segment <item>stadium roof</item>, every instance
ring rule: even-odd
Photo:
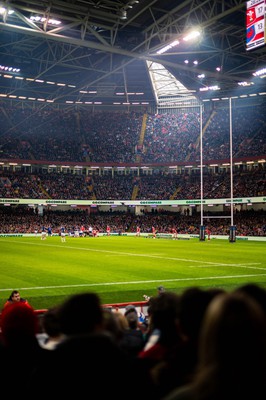
[[[255,71],[266,67],[265,45],[250,51],[246,51],[246,3],[238,0],[108,0],[49,0],[6,1],[0,0],[0,65],[9,69],[0,71],[0,96],[17,99],[30,98],[46,102],[78,104],[88,104],[101,102],[105,104],[124,103],[141,103],[156,104],[156,95],[151,82],[155,83],[150,72],[151,65],[155,68],[160,76],[161,65],[165,67],[170,76],[174,76],[180,84],[170,86],[171,90],[181,91],[182,97],[185,88],[196,97],[200,99],[216,97],[217,93],[206,89],[217,85],[220,89],[218,96],[249,95],[265,92],[265,80],[252,75]],[[196,41],[184,41],[184,37],[195,28],[201,32]],[[240,82],[253,83],[249,86],[239,86]],[[12,72],[9,68],[20,68],[19,72]],[[178,45],[172,46],[172,41],[179,41]],[[168,51],[159,52],[168,45]]]

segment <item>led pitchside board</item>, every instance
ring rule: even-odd
[[[264,45],[266,36],[265,33],[265,12],[266,0],[251,0],[246,2],[246,50],[251,50]]]

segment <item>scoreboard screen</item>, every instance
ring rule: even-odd
[[[265,10],[266,0],[251,0],[246,2],[246,50],[251,50],[264,45],[265,43]]]

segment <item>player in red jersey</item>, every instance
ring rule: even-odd
[[[177,239],[178,238],[177,235],[177,230],[174,228],[172,228],[172,237],[173,239]]]

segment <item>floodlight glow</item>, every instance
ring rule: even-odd
[[[253,73],[253,77],[254,76],[258,77],[257,76],[261,78],[265,78],[266,76],[266,68],[262,68],[261,70],[257,70],[257,71]]]
[[[60,25],[62,22],[60,20],[52,19],[47,19],[46,17],[42,17],[37,15],[35,16],[30,16],[30,20],[34,21],[35,22],[43,22],[47,21],[48,24],[58,26],[56,25]]]
[[[201,91],[218,90],[220,90],[220,86],[219,88],[218,85],[214,85],[214,86],[205,87],[198,89]]]
[[[238,85],[241,86],[249,86],[254,85],[254,83],[252,82],[241,81],[243,82],[238,82]]]
[[[4,71],[13,72],[20,72],[20,69],[15,67],[10,66],[0,65],[0,70]]]
[[[161,49],[156,52],[156,54],[162,54],[164,53],[168,50],[176,46],[180,43],[178,40],[176,40],[171,43],[167,45]]]
[[[184,41],[188,41],[194,39],[200,35],[200,32],[198,31],[192,31],[183,38]]]

